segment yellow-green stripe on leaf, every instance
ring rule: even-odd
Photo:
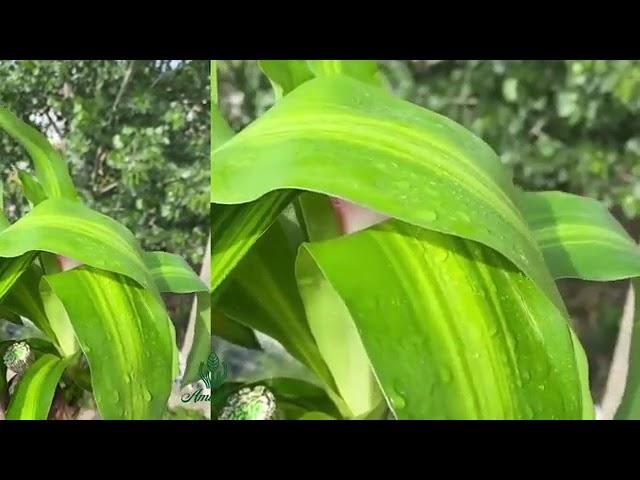
[[[68,361],[49,354],[44,354],[29,367],[19,382],[7,410],[6,419],[11,420],[46,420],[48,416],[58,383],[67,365]]]
[[[79,343],[87,358],[90,367],[93,390],[101,416],[105,419],[158,419],[163,415],[170,392],[176,366],[177,351],[173,326],[158,296],[124,276],[84,266],[66,272],[52,275],[46,277],[54,292],[64,305]]]

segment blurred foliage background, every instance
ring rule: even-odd
[[[397,61],[379,61],[391,89],[396,95],[452,118],[465,126],[489,143],[513,173],[515,183],[529,190],[560,190],[589,196],[603,201],[636,239],[640,236],[640,61],[483,61],[427,60]],[[576,331],[584,345],[589,358],[592,392],[597,402],[602,396],[614,346],[628,282],[598,283],[562,280],[560,287],[570,310]],[[270,107],[274,100],[268,80],[261,73],[255,61],[239,61],[218,62],[220,108],[235,129],[239,130]]]
[[[147,250],[163,250],[184,256],[198,272],[209,233],[210,137],[209,123],[210,109],[209,62],[177,60],[111,61],[0,61],[0,104],[45,133],[68,161],[73,180],[88,205],[126,225]],[[15,173],[16,169],[32,170],[24,149],[0,131],[0,176],[4,182],[8,216],[15,219],[26,211],[28,205],[21,196]],[[180,326],[186,323],[191,299],[184,296],[169,299]]]

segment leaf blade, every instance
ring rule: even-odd
[[[47,276],[47,280],[67,311],[80,345],[90,365],[93,390],[102,417],[106,419],[160,419],[166,406],[176,367],[177,350],[173,326],[158,296],[144,289],[125,276],[84,266],[65,272]],[[77,302],[79,296],[87,301]]]
[[[20,381],[7,409],[7,420],[46,420],[53,400],[58,383],[67,365],[67,361],[46,353],[30,366]]]
[[[68,171],[66,163],[58,152],[52,147],[47,139],[36,129],[21,120],[5,108],[0,107],[0,127],[26,149],[34,163],[36,174],[46,195],[51,198],[66,198],[72,201],[77,201],[78,196]]]

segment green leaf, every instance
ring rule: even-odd
[[[271,227],[243,260],[238,264],[221,293],[214,302],[214,308],[233,320],[245,326],[262,332],[279,341],[291,355],[309,367],[326,385],[335,388],[331,375],[319,352],[307,323],[304,308],[297,287],[294,271],[295,249],[289,243],[280,222],[276,222]]]
[[[373,410],[383,399],[370,366],[370,362],[350,313],[343,301],[319,271],[310,256],[298,256],[295,268],[296,277],[300,294],[303,301],[309,326],[321,354],[334,378],[338,391],[351,411],[343,413],[350,418],[359,417]],[[299,213],[309,240],[314,242],[327,240],[340,236],[340,227],[335,210],[326,196],[307,192],[298,197]]]
[[[273,192],[262,197],[258,201],[242,205],[212,205],[212,258],[211,289],[214,293],[229,274],[257,241],[267,230],[286,206],[295,198],[296,192],[286,190]]]
[[[6,416],[8,420],[46,420],[48,416],[58,383],[67,365],[67,360],[61,359],[53,355],[44,354],[34,364],[30,366],[24,375],[19,381],[17,388],[11,399]]]
[[[42,271],[37,265],[32,264],[14,285],[3,301],[3,305],[12,312],[29,319],[43,332],[53,341],[57,338],[49,322],[41,296],[37,288],[33,288],[41,283]]]
[[[105,419],[159,419],[166,408],[176,366],[177,351],[173,326],[158,296],[142,288],[127,277],[84,266],[63,273],[46,276],[47,280],[67,311],[78,340],[90,366],[93,390],[101,416]]]
[[[205,292],[201,292],[197,294],[197,316],[195,325],[194,338],[193,344],[188,356],[185,371],[182,382],[183,387],[198,380],[197,368],[202,362],[206,360],[211,350],[212,335],[211,330],[212,319],[209,293]]]
[[[221,115],[215,106],[214,106],[211,113],[212,115],[212,144],[214,148],[222,145],[234,135],[234,132]]]
[[[628,369],[625,388],[621,401],[614,418],[617,420],[636,420],[640,419],[640,279],[632,279],[632,285],[634,293],[635,305],[628,363]]]
[[[314,78],[314,74],[311,70],[309,64],[304,60],[261,60],[258,62],[261,69],[269,79],[275,92],[277,100],[281,98],[289,93],[303,83]]]
[[[35,252],[29,252],[14,258],[0,258],[0,302],[29,267],[32,263],[35,257]]]
[[[259,119],[214,151],[212,178],[214,203],[230,204],[251,202],[272,191],[285,188],[302,189],[341,198],[383,214],[429,229],[476,241],[499,251],[531,278],[563,313],[565,307],[545,264],[541,253],[515,203],[516,191],[499,158],[488,145],[461,126],[444,117],[391,96],[382,90],[345,77],[328,77],[311,80],[300,86]]]
[[[307,60],[310,69],[316,77],[345,75],[363,82],[378,86],[382,85],[382,78],[378,71],[377,62],[373,60]]]
[[[78,352],[78,346],[74,331],[66,310],[60,299],[55,295],[45,277],[41,277],[39,284],[40,299],[48,320],[48,325],[53,333],[51,339],[55,341],[58,350],[62,357],[70,357]]]
[[[522,193],[521,206],[524,215],[542,251],[549,268],[555,278],[577,278],[596,281],[611,281],[640,276],[640,248],[601,202],[588,198],[561,192]]]
[[[234,344],[248,349],[257,350],[261,350],[261,346],[256,337],[253,330],[230,319],[219,312],[214,311],[211,318],[213,335],[222,338],[227,341]]]
[[[18,177],[22,186],[23,192],[25,196],[32,206],[37,205],[43,201],[46,200],[47,196],[39,182],[25,171],[18,170]]]
[[[24,122],[4,108],[0,106],[0,129],[4,130],[26,149],[34,163],[36,175],[40,182],[44,191],[49,198],[64,198],[75,201],[78,197],[64,160],[61,156],[50,144],[46,138],[36,129]]]
[[[126,275],[147,287],[153,288],[154,283],[143,260],[142,252],[134,236],[126,227],[112,219],[78,203],[62,199],[48,199],[35,207],[26,215],[0,233],[0,256],[9,257],[16,257],[32,251],[44,251],[68,257],[94,267]]]
[[[144,252],[143,255],[144,262],[152,276],[158,289],[160,292],[183,293],[208,292],[209,289],[183,258],[177,255],[165,252]]]
[[[311,255],[320,270],[343,299],[352,316],[381,387],[396,417],[402,419],[525,419],[582,418],[585,408],[571,332],[566,319],[536,286],[502,255],[478,243],[412,226],[392,220],[355,234],[324,242],[306,244],[299,255]]]

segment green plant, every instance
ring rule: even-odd
[[[0,190],[0,317],[4,322],[0,338],[0,351],[10,350],[7,362],[11,368],[18,357],[27,360],[31,350],[33,362],[7,386],[4,363],[0,371],[0,411],[9,419],[44,419],[55,416],[57,405],[79,398],[87,391],[92,393],[101,417],[105,419],[154,419],[163,417],[174,380],[178,375],[178,355],[174,327],[166,311],[161,293],[197,293],[199,314],[196,342],[189,359],[183,382],[197,381],[199,363],[207,360],[201,344],[209,345],[209,290],[182,258],[168,252],[144,252],[133,233],[117,221],[90,208],[81,202],[61,154],[36,130],[0,106],[0,127],[27,150],[35,168],[35,177],[24,171],[17,172],[23,194],[31,206],[30,211],[11,224],[5,215]],[[26,344],[15,345],[16,331]]]
[[[567,311],[554,281],[563,277],[602,281],[633,277],[640,273],[640,249],[602,204],[588,198],[560,192],[525,192],[514,186],[511,173],[486,143],[452,120],[397,98],[384,91],[385,82],[372,61],[260,61],[260,65],[275,88],[276,105],[236,135],[213,107],[212,204],[212,284],[213,334],[246,348],[261,349],[253,331],[259,331],[277,340],[313,373],[315,384],[268,377],[262,383],[272,390],[286,418],[386,418],[390,414],[397,419],[591,419],[594,415],[584,352],[569,324]],[[222,398],[244,385],[231,383],[214,395],[214,412]]]

